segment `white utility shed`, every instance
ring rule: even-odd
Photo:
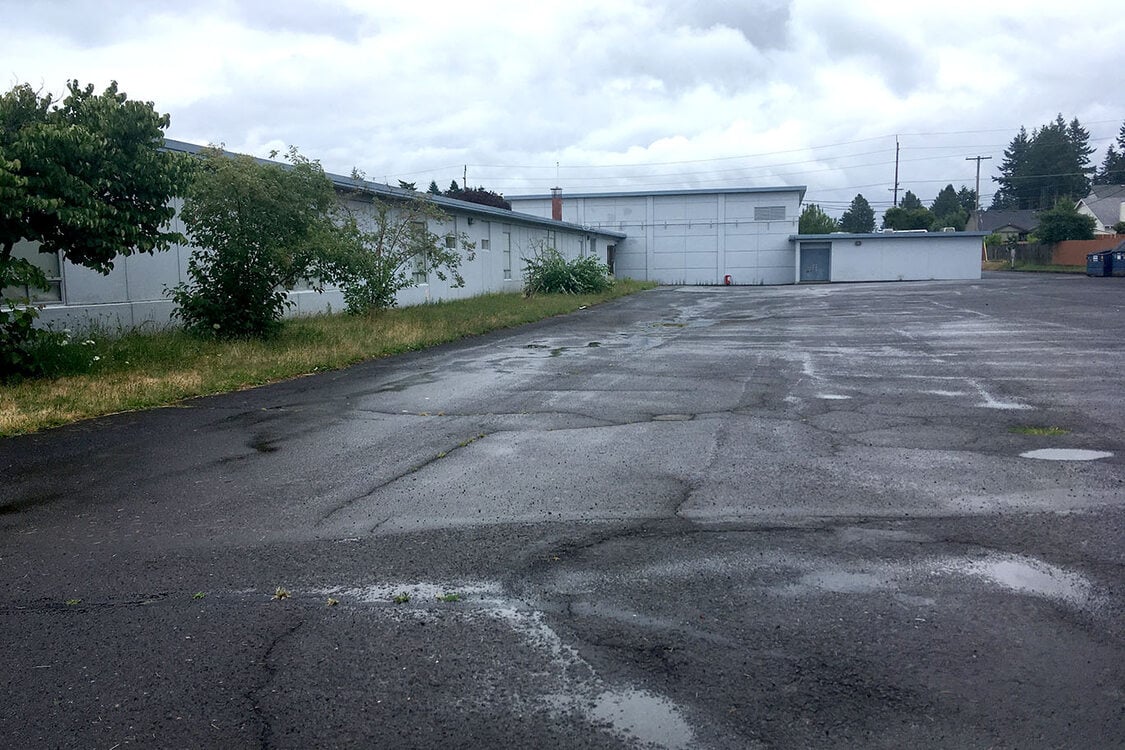
[[[795,282],[838,282],[977,279],[981,278],[981,261],[984,232],[887,232],[875,234],[794,235],[789,238],[796,260]]]

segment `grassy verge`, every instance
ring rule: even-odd
[[[1043,264],[1021,263],[1016,263],[1015,265],[1003,270],[1008,270],[1024,272],[1055,273],[1085,274],[1086,270],[1085,266],[1069,265]]]
[[[316,372],[337,369],[360,361],[420,349],[503,328],[524,324],[651,288],[655,284],[621,280],[604,293],[584,295],[538,295],[528,299],[519,294],[489,294],[473,298],[385,311],[371,316],[328,315],[291,319],[279,336],[270,340],[225,342],[202,340],[178,331],[110,337],[94,334],[71,345],[89,370],[80,374],[0,386],[0,436],[21,434],[97,416],[170,404],[190,397],[236,390]]]

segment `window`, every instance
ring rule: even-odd
[[[415,285],[426,284],[428,279],[427,270],[427,255],[424,249],[413,256],[413,272],[412,277]]]
[[[25,286],[6,287],[0,290],[0,299],[29,299],[33,302],[60,302],[62,298],[60,261],[58,253],[40,253],[38,243],[22,241],[13,246],[12,257],[29,261],[43,272],[47,279],[48,289],[43,290]]]
[[[786,217],[786,211],[785,206],[759,206],[754,208],[754,221],[765,221],[784,220]]]
[[[413,269],[412,276],[413,282],[417,285],[426,284],[428,279],[427,272],[427,256],[425,248],[418,251],[413,257]],[[412,234],[415,239],[420,239],[426,237],[428,229],[425,221],[414,221],[412,224]]]
[[[502,233],[503,269],[503,280],[512,280],[512,252],[511,231],[503,231]]]
[[[457,239],[454,234],[450,233],[445,236],[444,241],[445,247],[448,249],[455,249],[457,246]]]
[[[547,238],[546,240],[548,248],[557,248],[557,244],[556,233],[554,230],[547,230]]]
[[[482,238],[480,241],[480,249],[483,251],[490,251],[490,238]]]

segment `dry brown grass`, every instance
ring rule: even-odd
[[[336,369],[368,359],[420,349],[493,330],[523,324],[650,288],[654,285],[620,280],[612,290],[598,295],[547,295],[525,298],[518,294],[491,294],[464,300],[385,311],[371,316],[324,315],[287,321],[280,336],[266,341],[205,341],[177,332],[102,338],[90,352],[100,356],[84,374],[0,385],[0,436],[26,433],[101,415],[171,404],[195,396],[231,391],[321,371]]]

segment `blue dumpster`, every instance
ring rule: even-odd
[[[1117,277],[1125,277],[1125,250],[1116,249],[1110,253],[1111,257],[1110,263],[1111,267],[1110,275]]]
[[[1087,254],[1086,275],[1092,277],[1106,277],[1112,275],[1112,257],[1113,251],[1106,250]]]

